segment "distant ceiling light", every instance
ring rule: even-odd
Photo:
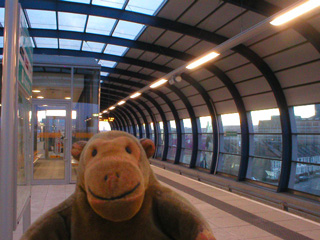
[[[176,75],[172,76],[169,80],[169,84],[172,85],[178,82],[181,82],[182,81],[182,77],[179,75],[177,76]]]
[[[134,93],[134,94],[129,97],[131,98],[135,98],[141,95],[141,93],[139,92],[138,92]]]
[[[38,99],[43,99],[45,97],[41,96],[37,96]]]
[[[39,90],[34,89],[36,90],[32,90],[32,92],[37,93],[42,92]]]
[[[220,55],[221,54],[214,52],[212,52],[199,59],[186,66],[187,69],[193,69],[213,59]]]
[[[113,106],[108,109],[111,110],[115,109],[115,107]]]
[[[49,105],[41,105],[45,107]]]
[[[169,80],[164,79],[160,79],[160,80],[151,85],[150,88],[156,88],[162,85],[168,81]]]
[[[66,100],[70,100],[72,98],[70,97],[65,97]]]
[[[305,13],[310,11],[315,8],[320,6],[320,1],[318,0],[310,0],[306,2],[281,15],[269,23],[276,26],[277,26],[285,23]]]
[[[109,110],[104,110],[103,113],[107,113],[108,111]]]
[[[121,101],[117,104],[119,105],[123,105],[125,102],[126,101]]]

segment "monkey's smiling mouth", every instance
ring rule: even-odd
[[[115,197],[107,198],[101,197],[97,195],[94,193],[93,192],[90,188],[89,186],[88,189],[91,195],[98,199],[102,200],[109,201],[120,199],[130,194],[136,190],[140,185],[140,181],[134,188],[122,194]]]

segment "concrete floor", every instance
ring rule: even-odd
[[[163,184],[175,190],[189,200],[203,215],[209,223],[216,238],[222,240],[257,239],[255,240],[294,239],[315,239],[320,240],[320,224],[266,205],[237,195],[194,180],[160,168],[152,166],[154,171]],[[40,185],[32,187],[31,218],[32,222],[49,209],[55,206],[73,193],[75,186],[73,183],[68,185]],[[22,233],[21,222],[14,234],[14,240],[19,239]]]

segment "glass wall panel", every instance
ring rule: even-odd
[[[265,110],[261,110],[255,111],[250,112],[252,120],[253,126],[253,131],[256,133],[281,133],[280,115],[279,110],[280,109],[269,109]]]
[[[33,77],[32,94],[32,98],[37,99],[71,99],[71,69],[66,67],[34,67]]]
[[[235,155],[224,154],[220,154],[220,157],[218,165],[218,171],[221,172],[232,175],[237,176],[238,174],[240,163],[241,156]]]
[[[280,135],[254,135],[254,150],[253,155],[256,156],[264,157],[277,158],[281,158],[282,154],[282,136]]]
[[[217,172],[221,172],[237,176],[238,174],[239,165],[241,157],[241,137],[240,118],[238,113],[233,113],[229,114],[224,114],[220,116],[221,124],[221,128],[219,136],[220,138],[220,153]]]
[[[320,104],[313,104],[311,105],[297,106],[293,108],[295,119],[295,124],[293,128],[294,135],[293,138],[293,161],[291,165],[291,175],[289,184],[289,188],[299,191],[315,195],[320,196]]]
[[[159,129],[158,134],[159,132],[158,137],[157,147],[156,156],[157,158],[161,158],[163,153],[164,145],[164,127],[163,122],[159,122],[157,126],[158,126],[158,131]]]
[[[72,120],[72,143],[82,140],[88,140],[92,136],[98,131],[99,113],[99,71],[92,69],[74,68],[74,74],[72,104],[73,113]],[[72,166],[72,180],[75,180],[76,176],[76,167],[77,163],[73,158],[71,162]]]
[[[139,140],[140,136],[139,127],[138,125],[134,126],[136,127],[136,136]]]
[[[147,137],[146,134],[146,127],[144,123],[142,125],[142,138],[146,138]]]
[[[174,161],[175,159],[176,153],[176,149],[177,151],[176,147],[169,147],[168,152],[167,159]]]
[[[192,152],[193,142],[192,128],[191,119],[187,118],[189,119],[183,119],[182,122],[182,149],[181,153],[180,162],[186,164],[190,164]]]
[[[184,164],[189,165],[191,160],[192,153],[192,149],[182,149],[182,155],[181,160],[180,162]]]
[[[250,168],[248,171],[247,178],[257,181],[268,183],[273,185],[277,185],[279,180],[281,169],[281,161],[272,160],[259,158],[250,158],[249,163]]]
[[[205,116],[199,118],[199,142],[198,149],[199,149],[197,157],[196,166],[202,168],[209,169],[211,165],[212,160],[213,142],[213,136],[212,121],[211,116]]]
[[[154,143],[155,141],[155,137],[154,126],[153,122],[150,122],[150,131],[151,129],[150,134],[150,138]]]

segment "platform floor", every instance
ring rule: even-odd
[[[286,212],[249,199],[194,180],[160,168],[152,166],[154,171],[162,183],[178,192],[190,201],[203,215],[209,223],[215,236],[219,240],[242,240],[246,239],[267,240],[283,239],[292,240],[306,240],[313,239],[320,240],[320,224]],[[68,185],[40,185],[32,187],[31,220],[32,222],[49,209],[55,206],[73,193],[75,186],[73,183]],[[22,233],[22,228],[20,223],[14,234],[14,240],[19,239]]]

